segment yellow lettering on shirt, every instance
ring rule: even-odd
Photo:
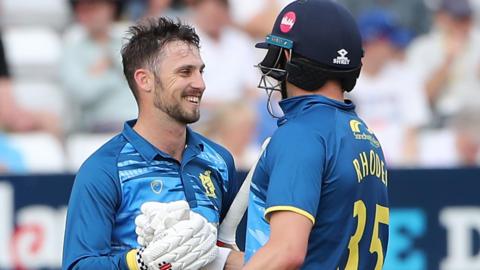
[[[359,153],[358,158],[355,158],[352,162],[354,168],[356,173],[358,183],[364,180],[365,177],[369,176],[373,176],[379,179],[383,184],[388,185],[388,172],[386,168],[385,163],[382,159],[374,150],[370,150],[368,153],[364,151],[364,152]]]

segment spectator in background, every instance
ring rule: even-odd
[[[407,55],[410,69],[420,76],[425,88],[431,106],[434,112],[436,122],[442,125],[447,120],[466,108],[480,108],[480,35],[473,30],[472,10],[468,0],[442,0],[435,14],[435,22],[433,30],[427,35],[418,38],[408,50]]]
[[[264,39],[265,36],[270,33],[273,24],[279,11],[293,0],[230,0],[233,23],[250,35],[253,39]]]
[[[446,121],[445,126],[441,129],[430,129],[422,132],[421,140],[420,165],[424,167],[445,168],[480,166],[480,136],[477,135],[480,133],[480,108],[466,108]]]
[[[381,8],[390,12],[396,15],[399,24],[410,29],[414,29],[416,34],[426,33],[429,29],[431,24],[431,17],[428,11],[427,3],[432,1],[426,0],[407,0],[409,1],[401,0],[338,0],[336,1],[346,5],[353,14],[357,16],[372,9]]]
[[[208,112],[218,106],[225,103],[247,98],[254,101],[258,93],[256,89],[257,81],[257,74],[253,67],[255,63],[254,53],[250,47],[253,42],[243,33],[230,25],[229,6],[228,0],[191,0],[191,5],[193,13],[193,22],[198,34],[202,41],[201,53],[206,65],[204,79],[208,88],[204,95],[202,102],[207,113],[202,115],[208,117]]]
[[[258,155],[258,148],[251,144],[255,136],[255,130],[257,119],[257,115],[255,111],[248,103],[241,101],[235,101],[237,102],[225,103],[216,110],[207,123],[202,126],[200,132],[205,136],[213,140],[227,148],[234,157],[236,168],[243,170],[249,170],[255,162]]]
[[[73,131],[94,132],[112,132],[120,130],[124,121],[135,117],[137,108],[123,76],[121,63],[120,52],[123,31],[117,31],[114,22],[120,8],[119,1],[113,0],[73,0],[74,13],[78,24],[73,26],[65,36],[65,44],[61,75],[64,85],[72,104],[77,107],[78,118],[74,119]]]
[[[474,18],[476,25],[477,28],[480,27],[480,0],[471,0],[470,2],[472,6],[474,13]]]
[[[158,17],[165,14],[169,9],[171,4],[171,0],[148,0],[147,3],[147,7],[143,17]]]
[[[453,130],[456,135],[456,147],[459,158],[459,166],[476,166],[480,165],[480,108],[471,108],[463,110],[454,117],[447,125]]]
[[[21,132],[44,131],[56,136],[57,138],[61,136],[60,122],[57,116],[45,111],[33,111],[23,107],[18,104],[14,95],[10,73],[9,71],[2,39],[0,35],[0,129],[9,132]]]
[[[228,0],[228,7],[230,24],[245,33],[248,38],[257,42],[264,39],[266,35],[270,33],[274,22],[280,10],[293,0]],[[268,112],[266,108],[267,98],[262,91],[256,89],[260,75],[253,73],[257,71],[251,67],[259,62],[264,58],[263,51],[250,49],[245,55],[249,55],[253,59],[251,64],[245,64],[243,68],[235,67],[240,73],[244,73],[244,77],[248,77],[249,85],[253,90],[249,96],[254,102],[258,117],[255,142],[259,147],[266,137],[271,136],[277,127],[277,122]],[[281,110],[278,104],[280,97],[274,92],[270,103],[273,107],[274,115],[278,117],[282,116]],[[222,64],[222,56],[217,56],[222,72],[231,72],[233,65]],[[231,56],[237,54],[235,50],[226,48],[225,54]],[[203,54],[207,65],[206,72],[210,72],[211,66],[208,60],[208,56]],[[217,96],[225,93],[224,89],[230,92],[229,84],[223,84],[222,93],[216,94]],[[208,87],[206,93],[209,94],[212,86],[208,77],[205,77]],[[247,61],[243,60],[238,63],[244,63]],[[188,0],[193,2],[196,0]],[[215,54],[215,50],[211,53]],[[205,48],[205,43],[202,48]],[[254,79],[249,79],[254,76]],[[213,79],[218,81],[218,78]]]
[[[362,36],[365,55],[363,59],[363,68],[355,89],[350,95],[357,106],[357,112],[374,132],[382,144],[385,156],[390,165],[396,166],[415,165],[417,155],[417,137],[420,127],[428,124],[429,118],[428,106],[421,83],[398,59],[399,52],[407,44],[404,35],[392,14],[382,9],[375,9],[361,15],[358,22]]]
[[[172,0],[131,0],[127,2],[127,9],[126,14],[128,19],[135,21],[146,18],[153,17],[167,16],[171,18],[182,17],[183,13],[179,12],[179,10],[172,9]]]

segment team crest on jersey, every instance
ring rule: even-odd
[[[215,187],[212,181],[211,176],[211,171],[209,170],[207,170],[202,173],[199,176],[200,179],[204,188],[205,188],[206,194],[209,197],[216,198],[215,189]]]
[[[371,144],[373,146],[377,148],[380,147],[380,144],[373,134],[373,131],[371,130],[367,127],[361,122],[357,120],[351,120],[350,123],[350,127],[355,138],[355,139],[360,140],[368,140]],[[365,126],[364,130],[366,131],[362,131],[361,126]]]
[[[163,182],[160,180],[155,180],[153,181],[152,181],[150,185],[151,185],[151,188],[154,193],[159,194],[162,192],[163,186]]]

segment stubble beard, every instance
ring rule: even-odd
[[[160,110],[164,112],[172,118],[181,123],[186,124],[190,124],[198,121],[200,117],[200,110],[198,109],[190,112],[182,108],[181,100],[179,101],[173,99],[165,101],[166,97],[162,97],[160,92],[164,90],[163,89],[161,83],[157,83],[157,86],[154,92],[155,97],[154,98],[154,106]],[[183,92],[180,98],[183,99]]]

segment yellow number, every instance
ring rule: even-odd
[[[374,270],[381,270],[383,266],[384,256],[383,252],[382,243],[379,237],[379,224],[389,224],[389,210],[387,207],[381,206],[377,204],[376,207],[374,226],[372,236],[371,244],[369,249],[370,253],[377,253],[377,262]]]
[[[357,270],[359,265],[359,243],[363,235],[365,228],[367,216],[367,210],[365,204],[362,200],[355,201],[354,207],[353,218],[357,217],[358,221],[357,228],[354,234],[351,238],[348,246],[349,250],[349,255],[345,269],[346,270]],[[389,224],[389,208],[376,204],[376,208],[373,232],[369,251],[373,254],[373,253],[377,253],[377,260],[375,270],[381,270],[383,266],[384,256],[382,243],[379,237],[379,224]]]
[[[358,269],[359,259],[359,243],[363,235],[365,227],[366,221],[366,207],[363,201],[360,200],[355,202],[354,207],[354,211],[353,216],[358,218],[358,223],[357,228],[354,235],[350,239],[349,246],[348,244],[349,251],[349,255],[345,270]]]

